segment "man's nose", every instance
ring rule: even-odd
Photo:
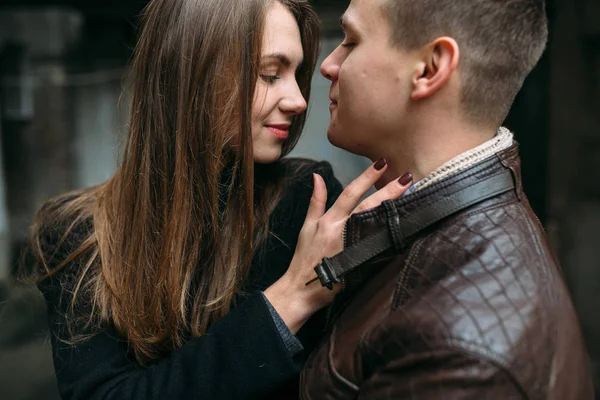
[[[331,81],[337,80],[339,74],[340,66],[335,57],[335,51],[328,56],[322,64],[320,69],[320,73],[327,79]]]

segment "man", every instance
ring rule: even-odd
[[[323,63],[321,73],[332,82],[329,139],[334,145],[375,160],[384,156],[389,166],[376,186],[380,188],[410,170],[415,182],[408,194],[350,218],[345,227],[344,251],[315,268],[322,285],[332,287],[342,281],[344,288],[330,309],[330,328],[327,339],[310,357],[300,379],[302,399],[527,399],[584,400],[593,398],[587,358],[577,319],[559,267],[549,248],[543,231],[522,190],[518,149],[511,132],[500,126],[525,78],[541,57],[547,40],[547,23],[543,0],[352,0],[341,21],[347,38]]]

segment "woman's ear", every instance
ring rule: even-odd
[[[447,37],[441,37],[426,46],[422,60],[416,73],[413,82],[413,89],[411,93],[411,100],[418,100],[426,98],[435,93],[448,82],[453,73],[457,68],[460,55],[459,47],[457,43],[454,39]]]

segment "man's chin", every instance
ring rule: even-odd
[[[344,149],[343,144],[339,139],[339,131],[338,133],[336,129],[330,125],[327,131],[327,136],[328,140],[333,146]]]
[[[363,156],[364,155],[360,153],[360,149],[354,148],[357,146],[352,146],[352,141],[348,140],[351,135],[343,134],[339,128],[335,128],[330,125],[330,126],[327,132],[327,137],[330,143],[334,146],[341,149],[351,153]]]

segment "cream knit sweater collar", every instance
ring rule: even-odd
[[[509,147],[513,144],[513,133],[505,127],[500,127],[493,138],[480,145],[457,156],[441,166],[424,178],[417,182],[410,188],[410,193],[424,188],[443,179],[461,172]]]

